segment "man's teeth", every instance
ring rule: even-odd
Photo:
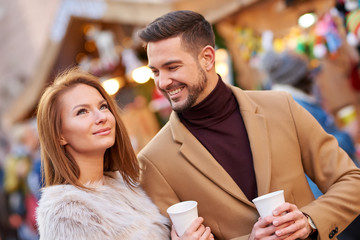
[[[169,92],[170,95],[174,95],[178,93],[183,89],[181,88],[177,88],[177,89],[170,91]]]

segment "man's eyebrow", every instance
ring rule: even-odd
[[[165,62],[165,63],[161,65],[161,67],[165,67],[174,63],[181,63],[181,60],[171,60],[167,62]],[[157,68],[151,65],[148,65],[148,67],[152,69],[156,69]]]

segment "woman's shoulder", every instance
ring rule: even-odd
[[[47,187],[42,190],[42,195],[40,199],[36,214],[37,223],[40,235],[45,239],[65,239],[69,237],[79,236],[71,239],[98,239],[100,238],[95,238],[93,234],[101,232],[101,216],[98,211],[94,211],[91,207],[91,193],[71,185],[57,185],[55,186]]]
[[[85,192],[85,191],[72,185],[56,185],[47,187],[41,189],[41,197],[39,203],[44,202],[49,200],[54,203],[58,202],[62,202],[68,200],[70,200],[75,197],[82,197]]]
[[[42,189],[41,197],[39,201],[37,211],[37,215],[40,217],[44,215],[54,215],[64,213],[70,213],[79,209],[79,206],[86,206],[87,192],[71,185],[56,185],[54,186],[46,187]]]
[[[141,237],[143,232],[150,233],[160,228],[160,231],[167,236],[167,226],[168,222],[166,218],[160,214],[157,208],[151,201],[140,187],[136,186],[132,189],[123,181],[120,173],[114,172],[112,176],[107,175],[102,185],[96,184],[87,186],[95,188],[91,191],[83,190],[70,185],[62,185],[45,188],[37,210],[37,219],[40,233],[44,236],[49,236],[45,239],[56,239],[52,237],[58,235],[65,236],[73,236],[74,232],[78,236],[84,236],[84,238],[77,237],[76,239],[105,239],[99,235],[106,233],[106,236],[119,236],[113,239],[125,239],[128,234],[136,234]],[[160,239],[158,237],[150,239]],[[144,239],[140,237],[136,239]]]
[[[36,215],[38,223],[41,226],[47,225],[48,226],[61,223],[69,223],[81,221],[86,223],[89,222],[99,222],[99,211],[95,208],[93,208],[94,202],[93,198],[94,192],[84,190],[79,188],[72,185],[57,185],[44,188],[36,210]]]
[[[139,209],[143,209],[143,211],[151,210],[155,211],[156,206],[155,205],[139,184],[135,183],[131,186],[126,183],[119,172],[112,172],[111,175],[106,174],[108,177],[105,178],[105,185],[107,189],[103,194],[106,196],[112,196],[111,201],[113,202],[117,202],[116,205],[119,206],[130,203],[134,207]]]

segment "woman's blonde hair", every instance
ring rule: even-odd
[[[79,84],[84,84],[93,87],[99,91],[108,104],[109,109],[115,117],[116,123],[116,132],[114,145],[106,150],[104,157],[104,172],[119,171],[126,183],[131,187],[136,185],[139,181],[140,167],[125,127],[120,117],[119,109],[113,98],[110,97],[102,87],[98,78],[78,68],[71,68],[58,75],[52,84],[46,88],[39,102],[37,112],[37,120],[41,149],[41,156],[43,176],[46,186],[61,184],[71,184],[80,187],[82,187],[78,180],[80,174],[80,170],[76,162],[60,143],[61,129],[60,101],[59,100],[62,95]]]

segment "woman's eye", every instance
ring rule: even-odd
[[[86,113],[86,109],[82,109],[78,110],[76,114],[77,116],[80,115],[81,115]]]
[[[106,109],[108,109],[108,107],[109,109],[108,104],[102,104],[100,107],[101,110]]]

